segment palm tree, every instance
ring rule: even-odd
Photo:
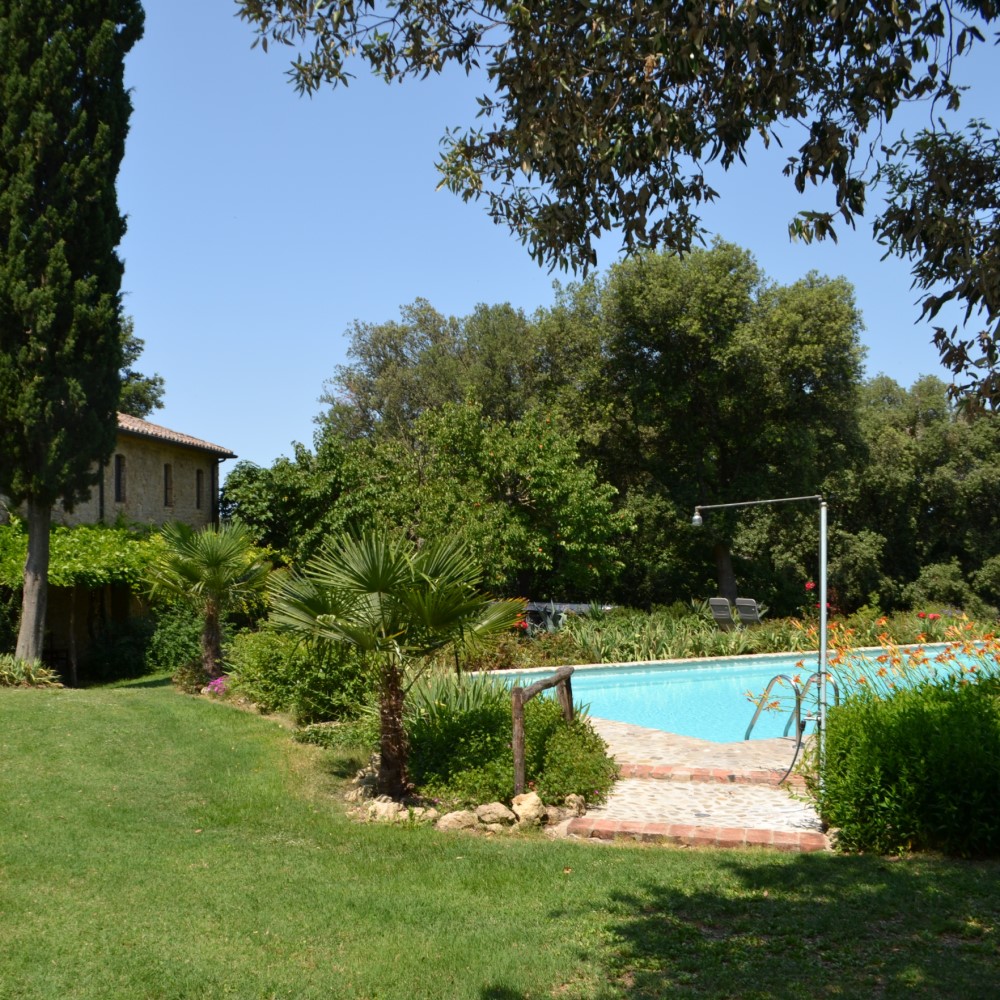
[[[271,566],[256,552],[248,530],[240,523],[234,522],[217,528],[209,526],[197,532],[186,524],[173,523],[163,526],[162,533],[166,546],[149,570],[147,576],[151,596],[176,598],[190,606],[202,617],[201,652],[202,665],[207,681],[222,674],[222,641],[221,620],[226,612],[262,592]]]
[[[382,792],[400,798],[408,791],[406,767],[408,751],[403,723],[406,669],[433,652],[449,646],[468,651],[486,644],[515,625],[525,610],[523,600],[494,600],[479,590],[483,574],[464,544],[453,540],[418,547],[378,532],[357,538],[346,536],[325,543],[301,572],[274,578],[271,587],[273,624],[302,636],[347,645],[356,649],[376,673],[380,718],[380,755],[379,784]]]

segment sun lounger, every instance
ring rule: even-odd
[[[735,609],[742,625],[746,625],[759,624],[761,621],[759,608],[756,600],[745,598],[737,598],[735,602]]]
[[[735,628],[736,624],[733,618],[732,609],[728,600],[723,597],[709,598],[709,605],[713,618],[721,631],[729,631]]]

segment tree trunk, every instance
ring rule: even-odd
[[[69,628],[68,637],[68,655],[71,686],[76,687],[78,683],[78,654],[76,638],[76,611],[78,587],[74,582],[70,592]]]
[[[400,664],[394,661],[382,667],[380,690],[380,762],[378,779],[380,792],[396,799],[402,799],[409,790],[406,772],[408,748],[403,722],[403,712],[404,694],[402,684],[402,670]]]
[[[202,665],[208,681],[222,676],[222,639],[220,618],[218,608],[210,603],[204,613],[204,622],[201,637],[201,643]]]
[[[23,578],[23,591],[21,619],[15,654],[20,659],[30,661],[42,659],[46,617],[49,556],[49,536],[51,517],[51,506],[29,498],[27,503],[28,549]]]
[[[737,589],[730,548],[724,542],[716,542],[713,549],[715,558],[720,596],[724,597],[733,605],[737,596]]]

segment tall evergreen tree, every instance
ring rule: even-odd
[[[52,505],[61,499],[68,507],[87,496],[100,463],[109,457],[114,445],[122,360],[121,263],[115,250],[126,229],[117,203],[116,180],[123,154],[131,103],[124,84],[124,58],[143,32],[143,11],[139,0],[0,0],[0,455],[0,491],[27,508],[29,542],[17,655],[32,660],[42,652],[47,592],[48,540]]]

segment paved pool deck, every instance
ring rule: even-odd
[[[765,847],[789,851],[825,851],[831,848],[817,813],[805,795],[801,777],[779,784],[792,763],[795,750],[795,740],[783,738],[717,743],[592,717],[591,721],[621,768],[622,776],[603,807],[589,809],[585,816],[570,821],[566,832],[573,836],[605,839],[626,838],[686,846]]]

